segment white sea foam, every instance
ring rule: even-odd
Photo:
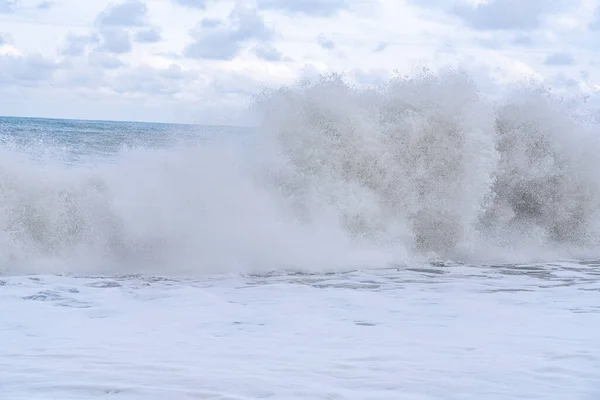
[[[533,400],[598,399],[600,375],[598,329],[600,323],[598,265],[565,264],[561,266],[480,267],[446,266],[307,275],[278,273],[267,276],[218,276],[184,279],[145,277],[67,277],[63,276],[5,277],[0,281],[0,344],[0,398],[14,400],[45,399],[232,399],[369,399],[480,400],[529,399]]]
[[[0,269],[9,272],[174,271],[179,273],[247,269],[334,269],[408,262],[414,258],[440,258],[461,261],[528,261],[597,255],[599,250],[600,175],[596,172],[600,154],[597,127],[538,87],[517,87],[501,100],[491,101],[483,96],[466,73],[454,71],[397,78],[380,88],[362,89],[350,86],[337,76],[326,76],[314,81],[263,93],[255,107],[261,125],[250,141],[226,140],[200,144],[176,144],[161,149],[142,147],[122,149],[109,162],[91,159],[70,166],[52,156],[52,147],[41,152],[4,143],[0,149]]]

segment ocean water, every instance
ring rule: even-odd
[[[486,99],[467,75],[454,72],[395,79],[380,88],[358,89],[333,76],[261,94],[254,105],[257,126],[248,128],[13,118],[0,118],[0,390],[1,399],[197,399],[600,399],[600,137],[593,113],[536,87],[514,87],[501,99]]]

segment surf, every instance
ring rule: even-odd
[[[108,157],[91,152],[77,162],[65,162],[66,149],[56,142],[18,142],[4,134],[0,148],[0,270],[9,273],[55,272],[182,273],[282,270],[314,271],[377,267],[438,259],[472,263],[549,261],[565,258],[597,257],[600,246],[600,178],[597,173],[599,150],[597,122],[538,85],[527,84],[507,88],[502,98],[487,98],[467,73],[455,70],[399,76],[378,87],[357,87],[335,74],[259,93],[252,108],[258,124],[244,135],[221,135],[208,141],[174,140],[160,147],[141,144],[121,147]],[[110,142],[112,131],[93,139]]]

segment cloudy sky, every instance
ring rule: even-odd
[[[368,85],[384,82],[392,73],[412,70],[418,65],[462,65],[481,78],[491,76],[500,81],[528,78],[542,80],[559,91],[583,91],[593,98],[600,87],[599,45],[600,23],[600,0],[181,0],[0,0],[0,115],[204,123],[235,123],[254,95],[263,88],[283,85],[323,72],[341,72],[353,83]]]

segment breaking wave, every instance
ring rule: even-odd
[[[335,74],[260,94],[253,109],[260,118],[259,129],[245,140],[230,138],[202,144],[177,144],[159,149],[140,147],[123,149],[109,162],[84,162],[69,166],[50,158],[32,160],[28,150],[6,144],[0,149],[0,269],[10,272],[80,272],[85,271],[144,272],[152,270],[178,272],[376,267],[389,263],[402,264],[415,260],[440,259],[470,262],[523,262],[599,256],[600,247],[600,146],[597,125],[580,110],[566,105],[546,90],[531,84],[517,86],[501,100],[483,96],[467,73],[452,71],[395,78],[380,88],[356,88]]]

